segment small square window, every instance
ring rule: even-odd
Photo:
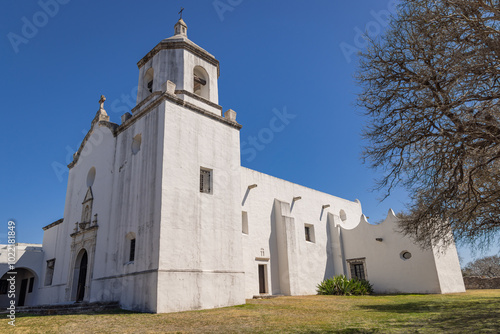
[[[305,233],[305,240],[309,242],[314,243],[315,241],[314,226],[310,224],[306,224],[304,225]]]
[[[246,211],[242,211],[242,233],[244,234],[248,234],[248,215]]]
[[[356,278],[362,280],[366,280],[367,278],[366,268],[365,263],[365,258],[361,258],[357,259],[353,259],[347,260],[348,264],[349,264],[350,270],[351,278]]]
[[[207,193],[211,194],[212,192],[212,170],[201,168],[200,171],[200,192],[205,193]]]

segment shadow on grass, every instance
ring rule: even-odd
[[[376,312],[384,312],[396,314],[400,316],[400,323],[397,327],[404,328],[421,326],[430,329],[435,329],[439,331],[454,331],[475,333],[480,330],[500,330],[500,298],[487,298],[480,301],[446,301],[441,302],[437,301],[422,301],[390,304],[372,305],[358,305],[359,308]]]
[[[124,310],[118,308],[118,309],[105,310],[95,311],[76,311],[54,312],[49,311],[42,314],[28,313],[23,313],[21,312],[16,314],[16,318],[20,318],[41,317],[48,316],[71,315],[107,315],[130,314],[144,314],[139,312]]]
[[[370,334],[379,333],[383,333],[385,332],[377,328],[369,329],[365,329],[361,328],[351,327],[352,328],[347,328],[339,330],[310,330],[304,331],[304,333],[311,334]]]
[[[356,333],[357,334],[365,334],[382,333],[382,331],[378,329],[369,329],[351,328],[348,328],[344,329],[332,332],[330,333],[343,334],[352,334]]]

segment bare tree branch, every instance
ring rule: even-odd
[[[398,16],[393,18],[384,36],[378,40],[371,40],[369,48],[361,55],[357,80],[362,89],[358,97],[358,105],[364,110],[369,122],[362,135],[369,143],[363,154],[364,161],[386,173],[378,182],[378,189],[385,189],[387,196],[398,184],[410,191],[411,202],[400,226],[402,232],[411,236],[423,246],[442,241],[452,242],[451,229],[458,240],[469,242],[480,240],[487,243],[500,229],[500,7],[497,0],[402,0],[399,7]]]

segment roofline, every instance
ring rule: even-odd
[[[45,231],[49,229],[62,223],[64,219],[62,218],[46,226],[45,226],[41,228]]]
[[[114,137],[116,137],[122,132],[128,128],[138,120],[163,102],[167,100],[178,105],[182,106],[187,109],[224,124],[236,129],[239,131],[242,127],[242,125],[236,122],[215,114],[182,99],[173,94],[166,92],[156,91],[151,94],[145,106],[141,104],[132,109],[133,116],[120,125],[107,121],[99,120],[97,114],[91,124],[91,127],[82,142],[78,150],[73,156],[73,161],[67,165],[69,169],[75,166],[78,161],[82,151],[86,143],[94,131],[94,125],[97,124],[109,128]],[[175,92],[185,94],[185,91],[177,91]],[[216,106],[222,110],[220,106],[214,104],[212,105]]]

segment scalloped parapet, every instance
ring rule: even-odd
[[[385,220],[381,223],[383,223],[387,221],[397,221],[399,219],[396,215],[394,211],[393,211],[391,207],[388,211],[388,213]]]

